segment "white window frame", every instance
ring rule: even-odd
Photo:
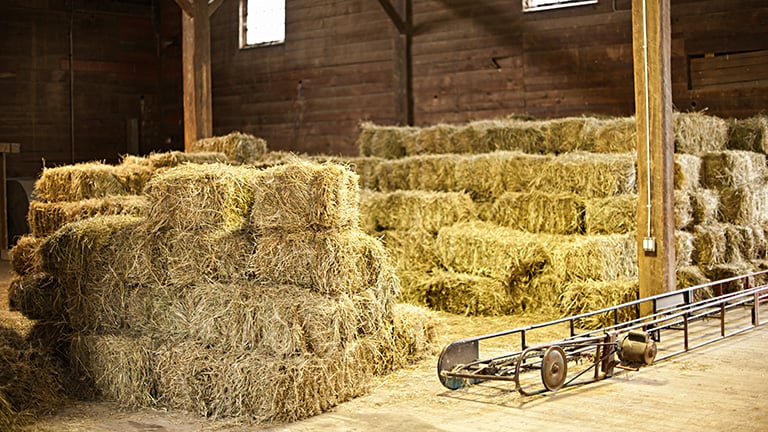
[[[285,43],[285,0],[240,0],[240,49],[276,45]],[[258,3],[260,7],[256,9]]]
[[[572,7],[598,3],[598,0],[522,0],[522,8],[523,12],[531,12],[555,9],[559,8]]]

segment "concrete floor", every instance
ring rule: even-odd
[[[531,431],[620,430],[631,431],[768,431],[768,410],[765,403],[768,392],[768,325],[633,372],[626,372],[606,380],[532,397],[523,397],[511,390],[513,385],[502,383],[483,384],[451,392],[441,386],[435,374],[436,356],[376,381],[369,394],[341,405],[327,413],[296,423],[270,426],[206,420],[188,413],[147,410],[125,411],[109,403],[73,403],[55,416],[41,419],[29,427],[28,431],[261,431],[265,430],[295,432],[324,431],[491,431],[508,430]],[[0,283],[7,284],[7,261],[0,264]],[[1,299],[0,304],[7,308],[7,299]]]

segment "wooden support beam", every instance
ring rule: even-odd
[[[219,7],[220,7],[224,0],[209,0],[209,17],[214,14]]]
[[[670,0],[637,0],[632,3],[633,49],[636,117],[637,121],[638,181],[638,225],[637,232],[640,296],[645,297],[674,290],[676,283],[676,271],[674,232],[674,200],[673,191],[674,143],[672,118]],[[642,310],[643,315],[649,310]]]
[[[395,97],[395,116],[399,125],[414,125],[413,88],[412,59],[412,47],[413,25],[412,0],[394,0],[398,2],[395,6],[388,0],[379,0],[379,2],[398,30],[399,35],[394,42],[394,75]]]
[[[0,258],[4,259],[8,259],[9,240],[8,231],[7,187],[6,168],[6,153],[16,153],[20,152],[20,143],[0,143]]]
[[[211,12],[208,0],[196,0],[192,3],[188,0],[175,0],[183,10],[182,19],[182,47],[183,67],[185,151],[197,140],[212,136],[211,58],[210,51],[210,18]],[[218,1],[213,4],[214,10],[222,3]]]

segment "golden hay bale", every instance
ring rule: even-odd
[[[712,281],[718,281],[748,274],[755,271],[754,266],[748,262],[740,261],[742,262],[723,263],[705,267],[703,269],[705,276]],[[741,279],[732,281],[720,283],[712,287],[714,295],[719,295],[742,291],[745,287],[744,280]]]
[[[692,192],[691,199],[693,222],[694,225],[709,225],[717,222],[720,218],[719,214],[720,202],[719,192],[715,190],[705,189],[697,189]]]
[[[406,156],[414,156],[428,154],[442,154],[465,153],[471,152],[471,144],[465,140],[461,140],[470,147],[466,148],[459,148],[454,137],[463,127],[462,126],[447,124],[437,124],[437,125],[421,128],[413,135],[413,139],[404,141]]]
[[[224,153],[212,152],[207,152],[187,153],[180,151],[168,151],[170,152],[152,153],[145,157],[131,156],[127,156],[123,158],[121,165],[138,165],[148,167],[153,170],[158,170],[166,168],[171,168],[188,163],[197,164],[222,164],[230,162]]]
[[[693,255],[695,250],[694,239],[694,235],[688,231],[676,230],[674,235],[675,245],[675,249],[676,267],[679,268],[691,266],[693,262]]]
[[[291,422],[319,414],[345,401],[363,394],[367,389],[372,366],[366,359],[367,353],[360,343],[354,342],[345,348],[326,357],[321,357],[311,353],[302,353],[290,356],[277,357],[258,349],[245,351],[226,351],[209,348],[195,342],[187,342],[162,345],[157,351],[157,367],[156,374],[160,404],[165,407],[190,411],[209,418],[244,417],[261,422]]]
[[[530,232],[539,233],[570,234],[583,233],[584,227],[585,201],[578,196],[571,194],[550,194],[538,192],[519,193],[513,192],[507,192],[496,200],[488,216],[488,221],[499,225]]]
[[[683,267],[678,266],[676,272],[676,289],[682,289],[705,284],[711,281],[705,276],[700,267],[693,265],[681,266]]]
[[[142,194],[146,184],[156,172],[157,170],[149,166],[132,163],[125,163],[126,159],[123,159],[123,163],[119,165],[115,166],[115,174],[126,189],[129,195],[138,195]]]
[[[510,295],[508,286],[504,282],[497,279],[465,273],[438,270],[433,272],[431,276],[424,282],[425,303],[431,309],[469,316],[486,316],[507,315],[515,311],[517,305],[514,298]]]
[[[462,157],[457,161],[455,171],[455,191],[466,191],[473,199],[478,201],[495,199],[507,192],[526,192],[530,190],[530,184],[547,165],[552,160],[551,156],[525,154],[518,152],[493,152],[493,153],[474,155]]]
[[[420,272],[427,271],[438,265],[438,259],[435,249],[436,239],[434,235],[424,230],[417,228],[406,230],[387,230],[380,233],[380,238],[392,262],[399,274],[403,271],[415,271]]]
[[[27,217],[32,235],[36,237],[44,237],[52,234],[60,228],[69,223],[99,215],[120,215],[143,216],[147,213],[148,201],[144,196],[123,195],[121,196],[109,196],[101,198],[95,198],[72,202],[54,202],[50,203],[39,201],[31,201]]]
[[[96,162],[90,162],[51,168],[44,168],[40,178],[35,182],[34,193],[40,200],[48,202],[71,201],[78,201],[91,198],[99,198],[111,195],[127,195],[128,191],[117,176],[114,166]]]
[[[149,208],[147,212],[147,222],[149,229],[153,232],[165,229],[173,229],[181,231],[217,230],[233,231],[247,226],[250,211],[254,201],[254,194],[252,180],[257,170],[242,166],[237,167],[223,164],[185,164],[158,174],[151,179],[144,190],[149,201]]]
[[[16,277],[11,282],[8,293],[9,307],[10,311],[19,311],[26,317],[33,320],[66,321],[66,305],[64,292],[60,284],[50,276],[44,273],[35,273],[30,275]]]
[[[766,181],[766,155],[742,151],[723,151],[721,152],[709,152],[702,154],[701,181],[702,187],[712,189],[737,188],[748,184],[761,185]]]
[[[461,223],[440,230],[436,243],[436,251],[442,265],[449,270],[459,273],[466,273],[493,278],[508,285],[513,281],[526,280],[540,272],[549,260],[548,250],[537,235],[488,223],[477,222],[473,223]]]
[[[295,159],[289,163],[258,171],[252,181],[254,205],[250,217],[251,226],[257,230],[269,230],[298,231],[355,228],[359,226],[359,177],[347,167],[336,164],[319,164],[299,159]]]
[[[64,291],[70,325],[77,330],[118,330],[129,326],[128,315],[131,307],[142,308],[146,299],[137,290],[139,286],[155,283],[151,270],[146,233],[143,229],[144,219],[130,216],[98,216],[69,224],[45,240],[40,247],[42,270],[50,274],[60,282]]]
[[[695,112],[685,113],[675,112],[673,115],[673,122],[675,146],[675,152],[680,153],[697,154],[705,152],[718,151],[724,150],[728,141],[728,125],[726,121],[720,118],[714,116],[710,116],[700,112]]]
[[[234,131],[226,135],[200,139],[192,143],[186,150],[190,153],[221,153],[225,154],[228,160],[237,163],[247,163],[260,159],[267,151],[267,144],[264,139],[248,134]]]
[[[729,132],[728,149],[735,150],[742,150],[756,152],[765,154],[768,153],[768,116],[764,115],[759,115],[744,119],[732,119],[729,123]]]
[[[376,125],[370,122],[361,122],[360,127],[361,131],[356,142],[360,156],[372,156],[387,159],[395,159],[404,157],[406,154],[406,146],[412,141],[414,136],[419,130],[419,128],[398,126],[388,126]]]
[[[393,334],[395,347],[394,351],[396,355],[392,363],[395,368],[403,367],[422,359],[427,355],[435,352],[435,342],[437,338],[438,317],[431,311],[423,307],[409,304],[397,303],[393,309]]]
[[[637,277],[637,243],[634,235],[618,234],[611,235],[597,235],[583,236],[575,235],[550,237],[544,246],[550,255],[549,263],[553,272],[565,282],[573,282],[589,280],[608,281]]]
[[[674,154],[674,188],[677,190],[694,190],[699,187],[700,181],[700,174],[702,162],[701,157],[695,155],[685,154]]]
[[[539,153],[543,151],[545,137],[544,122],[540,121],[531,121],[512,118],[502,118],[504,119],[483,120],[471,122],[460,136],[465,135],[474,136],[473,140],[478,149],[475,153],[480,153],[496,151],[518,151],[528,153]]]
[[[577,152],[564,154],[554,158],[547,164],[540,168],[537,176],[529,185],[531,189],[552,193],[559,192],[573,193],[588,198],[604,197],[637,192],[635,158],[634,154],[602,154]]]
[[[759,258],[756,251],[763,248],[765,236],[763,229],[755,230],[749,226],[743,226],[721,223],[706,225],[698,225],[694,227],[694,262],[703,267],[712,267],[717,265],[738,263],[747,260]]]
[[[738,187],[726,188],[721,189],[719,196],[720,200],[719,215],[721,221],[726,222],[743,225],[748,225],[758,223],[763,223],[768,221],[768,186],[761,184],[746,184]]]
[[[636,279],[623,279],[611,281],[602,281],[588,280],[573,282],[565,284],[561,299],[564,315],[575,315],[599,310],[638,299],[639,293],[639,285]],[[602,313],[578,320],[577,325],[587,329],[596,329],[614,324],[614,313]],[[618,321],[622,322],[637,318],[637,313],[634,307],[622,308],[618,310]]]
[[[17,242],[10,251],[9,256],[12,270],[18,275],[24,276],[38,271],[41,265],[37,250],[42,240],[30,235],[25,235],[18,238]]]
[[[64,393],[56,364],[46,351],[25,341],[23,336],[11,328],[0,326],[0,384],[0,430],[7,431],[22,430],[24,425],[28,425],[43,416],[52,414],[64,401]]]
[[[534,310],[539,313],[548,313],[552,315],[561,313],[559,300],[563,290],[564,282],[551,271],[546,271],[541,274],[536,276],[529,281],[513,283],[511,287],[511,294],[519,305],[518,310],[525,311],[529,311]]]
[[[389,285],[394,275],[394,270],[389,261],[386,250],[379,241],[357,230],[346,230],[342,231],[312,232],[276,232],[255,237],[254,253],[248,257],[246,268],[247,276],[251,280],[271,283],[297,285],[309,290],[325,294],[354,293],[360,292],[383,283]]]
[[[154,362],[155,342],[150,338],[141,336],[137,337],[118,335],[95,335],[75,334],[72,339],[70,356],[79,373],[93,382],[100,397],[127,407],[153,407],[158,399],[154,374]]]
[[[684,190],[674,190],[673,199],[673,206],[675,226],[676,229],[688,229],[694,222],[692,198],[690,191]]]
[[[601,119],[593,131],[594,135],[594,152],[603,153],[620,153],[636,151],[637,147],[636,139],[637,133],[635,116],[626,117]]]
[[[584,219],[585,229],[585,233],[589,235],[602,234],[624,234],[634,232],[637,227],[637,215],[638,199],[637,195],[629,194],[605,198],[595,198],[586,200]]]
[[[557,154],[578,151],[595,151],[595,131],[600,128],[601,123],[598,119],[591,117],[566,117],[545,121],[543,126],[545,137],[543,144],[543,152]]]
[[[360,212],[362,216],[364,230],[368,232],[387,230],[397,230],[420,229],[434,234],[442,227],[473,220],[477,218],[476,210],[473,202],[468,194],[456,192],[400,191],[393,192],[375,192],[361,195]]]
[[[336,157],[317,162],[331,162],[349,166],[359,177],[360,187],[364,189],[376,190],[378,187],[377,179],[375,174],[376,168],[385,159],[377,157],[360,157],[342,158]],[[315,158],[310,159],[315,160]]]
[[[424,155],[408,157],[397,160],[384,161],[376,169],[377,182],[381,191],[408,190],[444,191],[442,192],[461,191],[456,184],[456,165],[463,156],[453,155]]]

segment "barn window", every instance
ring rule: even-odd
[[[283,43],[285,39],[285,0],[241,0],[241,47],[245,48]]]
[[[576,6],[598,3],[598,0],[522,0],[523,12],[529,12],[574,6]]]

